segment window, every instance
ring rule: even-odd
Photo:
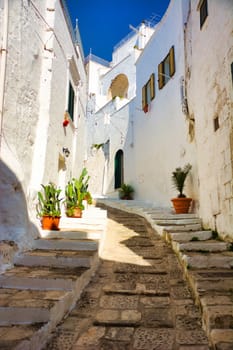
[[[214,118],[214,131],[217,131],[219,128],[220,127],[219,122],[219,117],[218,116]]]
[[[159,89],[162,89],[170,79],[175,73],[175,61],[174,46],[172,46],[168,54],[164,60],[159,64],[158,69],[158,79]]]
[[[233,61],[231,64],[231,72],[232,84],[233,82]]]
[[[149,80],[147,82],[143,87],[142,90],[142,108],[146,114],[147,111],[148,113],[148,106],[151,100],[152,101],[154,99],[155,95],[155,78],[154,73],[152,73]]]
[[[203,0],[200,4],[200,27],[201,29],[208,15],[208,4],[207,0]]]
[[[70,116],[73,122],[74,118],[74,109],[75,99],[75,95],[73,87],[70,81],[69,85],[69,89],[68,104],[68,111]]]

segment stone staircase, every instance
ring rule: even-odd
[[[17,350],[42,349],[48,338],[56,326],[71,310],[80,296],[83,289],[89,282],[98,267],[100,253],[105,234],[106,218],[106,211],[91,206],[85,211],[82,219],[62,218],[59,231],[41,231],[41,238],[35,240],[33,249],[14,257],[14,267],[0,275],[0,349],[13,349]]]
[[[193,292],[196,302],[201,306],[203,326],[214,349],[223,350],[228,350],[233,349],[233,247],[232,243],[221,241],[211,230],[203,230],[201,220],[194,214],[174,214],[170,211],[162,209],[154,209],[149,206],[145,206],[140,203],[129,201],[119,201],[101,200],[100,206],[105,205],[138,214],[146,218],[151,225],[160,235],[163,239],[171,245],[183,267],[184,272]]]

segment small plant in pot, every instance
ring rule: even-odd
[[[191,198],[187,198],[185,194],[183,192],[185,184],[186,179],[192,167],[190,164],[186,164],[183,168],[179,167],[175,169],[176,170],[172,172],[172,181],[174,186],[177,190],[179,193],[177,197],[172,199],[171,200],[176,213],[179,214],[184,213],[188,213],[192,199]]]
[[[42,190],[38,192],[38,202],[36,206],[37,214],[37,216],[41,218],[41,221],[42,229],[49,230],[57,230],[59,229],[59,225],[61,214],[61,199],[60,197],[61,189],[57,188],[56,185],[50,182],[48,185],[41,185],[42,189]]]
[[[119,189],[119,197],[120,199],[131,200],[133,199],[134,190],[133,186],[124,183]]]
[[[92,198],[90,192],[88,192],[88,182],[90,177],[87,175],[87,171],[86,168],[84,168],[79,178],[74,178],[67,183],[65,190],[65,201],[64,201],[66,208],[66,215],[70,217],[82,218],[82,212],[85,208],[83,204],[83,200],[87,200],[88,204],[92,204]]]

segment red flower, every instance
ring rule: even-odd
[[[65,127],[69,124],[69,120],[67,119],[66,118],[63,122],[63,127]]]
[[[148,104],[146,104],[143,108],[144,113],[147,113],[149,108],[148,109]]]

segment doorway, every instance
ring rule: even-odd
[[[121,187],[123,183],[124,174],[123,169],[123,152],[122,150],[118,150],[115,156],[115,160],[114,165],[115,166],[114,175],[115,180],[114,187],[116,189]]]

